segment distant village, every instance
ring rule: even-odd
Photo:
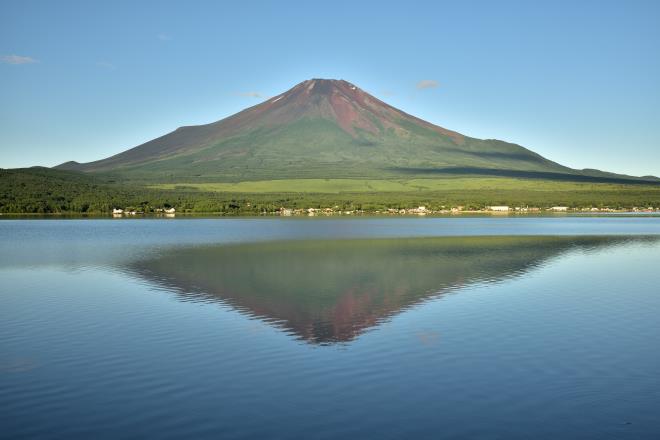
[[[131,216],[142,215],[146,213],[143,211],[130,208],[125,209],[119,208],[113,208],[112,213],[113,217]],[[161,214],[168,217],[175,217],[176,209],[172,207],[168,208],[157,208],[152,211],[156,214]]]
[[[283,207],[271,212],[263,211],[261,215],[292,216],[370,215],[416,215],[420,216],[429,215],[464,214],[529,214],[556,213],[625,213],[629,212],[640,213],[660,213],[660,207],[634,207],[630,209],[617,209],[605,207],[573,208],[566,206],[554,206],[546,208],[522,206],[493,205],[495,206],[487,206],[482,209],[467,209],[462,206],[448,208],[430,209],[425,206],[403,209],[392,208],[383,210],[364,210],[360,209],[350,210],[343,210],[338,206],[322,208],[291,208]],[[177,211],[173,206],[166,208],[156,208],[149,212],[128,208],[113,208],[112,213],[113,217],[126,217],[142,215],[161,215],[165,217],[174,217]]]
[[[537,213],[548,212],[552,213],[585,212],[646,212],[651,213],[656,212],[660,212],[660,208],[651,207],[626,209],[600,208],[593,207],[589,208],[571,208],[567,206],[556,206],[545,208],[522,206],[512,207],[504,205],[488,206],[483,209],[466,209],[462,206],[453,207],[447,209],[443,208],[434,210],[430,209],[425,206],[419,206],[415,208],[401,209],[394,208],[383,210],[365,211],[361,210],[347,211],[342,211],[335,208],[323,208],[319,209],[315,208],[299,209],[282,208],[276,213],[282,216],[286,216],[305,215],[309,216],[322,215],[343,215],[366,214],[407,215],[439,215],[450,214],[501,213],[505,214],[514,213]]]

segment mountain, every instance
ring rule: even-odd
[[[497,140],[479,140],[432,124],[393,107],[345,80],[311,79],[297,85],[288,91],[224,119],[207,125],[187,126],[106,159],[88,163],[66,162],[56,169],[111,173],[128,178],[150,180],[187,181],[192,180],[235,181],[314,177],[318,178],[349,177],[384,178],[441,173],[458,174],[515,175],[520,172],[523,177],[571,178],[610,180],[627,179],[628,176],[612,175],[594,170],[574,170],[549,160],[521,146]]]

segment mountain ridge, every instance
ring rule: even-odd
[[[178,180],[195,179],[238,181],[298,177],[395,177],[416,172],[423,174],[445,169],[503,170],[603,177],[601,171],[575,170],[552,161],[520,145],[493,139],[476,139],[423,120],[396,108],[373,96],[348,81],[316,78],[304,81],[283,93],[210,124],[180,127],[169,133],[110,157],[88,163],[66,162],[54,167],[58,169],[119,174],[126,178],[154,180],[173,179]],[[652,178],[614,175],[621,179],[656,180]]]

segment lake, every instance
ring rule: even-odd
[[[292,219],[264,218],[204,219],[90,219],[0,220],[0,438],[299,438],[653,439],[660,438],[660,223],[659,217],[565,217],[507,217]]]

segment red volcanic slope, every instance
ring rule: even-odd
[[[365,92],[356,86],[344,80],[311,79],[303,82],[288,91],[269,100],[264,103],[248,109],[220,122],[228,121],[236,117],[256,117],[270,111],[280,113],[280,109],[286,110],[285,114],[290,114],[295,117],[315,115],[328,117],[336,120],[340,127],[349,134],[355,135],[355,129],[362,129],[375,135],[380,134],[380,129],[374,122],[374,117],[386,128],[396,129],[400,127],[400,120],[406,120],[435,131],[440,134],[452,137],[455,141],[460,143],[464,137],[460,134],[432,124],[401,111]],[[329,109],[323,104],[324,99],[329,105]],[[279,123],[290,122],[283,119]]]

